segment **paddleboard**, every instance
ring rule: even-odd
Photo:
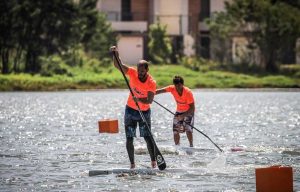
[[[171,168],[163,170],[147,168],[133,169],[119,168],[115,168],[117,169],[109,169],[91,170],[89,172],[89,176],[105,175],[114,174],[125,174],[134,175],[138,174],[143,175],[154,175],[158,173],[169,173],[180,172],[185,171],[185,169],[175,168]]]
[[[189,154],[187,155],[193,154],[196,152],[202,152],[214,150],[215,149],[208,149],[195,147],[181,146],[164,145],[160,145],[159,148],[161,152],[161,153],[171,155],[176,155]],[[146,146],[139,146],[135,147],[135,154],[137,155],[141,155],[148,154],[148,151]]]

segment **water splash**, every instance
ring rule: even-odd
[[[216,158],[212,160],[208,165],[207,163],[207,168],[210,170],[215,170],[224,169],[226,166],[226,159],[227,155],[223,153],[219,154],[218,154]]]

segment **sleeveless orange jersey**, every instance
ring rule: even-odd
[[[184,86],[183,87],[183,92],[181,96],[180,96],[176,90],[175,86],[174,85],[170,85],[170,86],[165,87],[166,92],[170,92],[173,96],[176,101],[177,105],[177,107],[176,111],[179,112],[183,112],[187,111],[190,107],[189,104],[194,103],[194,98],[192,93],[190,89]]]
[[[136,98],[143,98],[147,97],[149,91],[154,93],[155,95],[156,87],[156,82],[152,77],[152,76],[148,74],[147,80],[145,82],[141,82],[138,78],[138,73],[136,69],[131,67],[129,67],[127,72],[126,75],[128,75],[130,79],[130,81],[129,83]],[[129,95],[127,102],[127,105],[131,108],[138,110],[138,109],[132,96],[130,92]],[[138,103],[139,105],[141,110],[144,111],[148,110],[150,107],[150,105],[139,102]]]

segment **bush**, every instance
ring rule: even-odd
[[[84,68],[91,69],[93,72],[100,73],[102,72],[104,68],[107,68],[112,65],[112,60],[109,58],[104,58],[100,61],[97,59],[88,59],[84,65]]]
[[[62,54],[62,58],[66,65],[67,64],[68,66],[75,67],[77,66],[81,67],[83,66],[84,60],[86,56],[84,55],[86,54],[83,49],[81,45],[79,45],[71,48],[67,51]]]
[[[154,24],[150,25],[149,30],[149,35],[148,33],[149,39],[148,47],[149,49],[149,55],[152,60],[154,64],[169,63],[170,63],[170,60],[172,52],[172,46],[170,38],[168,37],[166,29],[167,27],[166,25],[162,26],[159,22],[158,24]]]
[[[100,66],[103,67],[107,68],[108,67],[112,65],[112,59],[110,58],[103,58],[100,62]]]
[[[186,67],[193,70],[194,71],[198,71],[205,72],[219,69],[221,68],[219,63],[209,60],[204,59],[199,57],[184,57],[180,58],[180,63]]]
[[[59,56],[52,56],[48,57],[42,57],[40,58],[41,64],[41,70],[40,72],[41,76],[52,76],[57,74],[60,75],[66,75],[71,76],[73,75],[69,72],[68,67]]]
[[[280,73],[286,75],[298,77],[300,77],[300,64],[292,64],[288,65],[281,65],[280,68]]]

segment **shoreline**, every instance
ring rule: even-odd
[[[195,89],[191,89],[191,90],[199,92],[300,92],[300,88],[193,88]],[[106,88],[102,89],[71,89],[51,90],[20,90],[4,91],[0,91],[0,93],[19,92],[24,92],[28,93],[33,92],[31,93],[44,92],[50,92],[48,93],[55,92],[119,92],[128,91],[128,89],[126,88]]]

